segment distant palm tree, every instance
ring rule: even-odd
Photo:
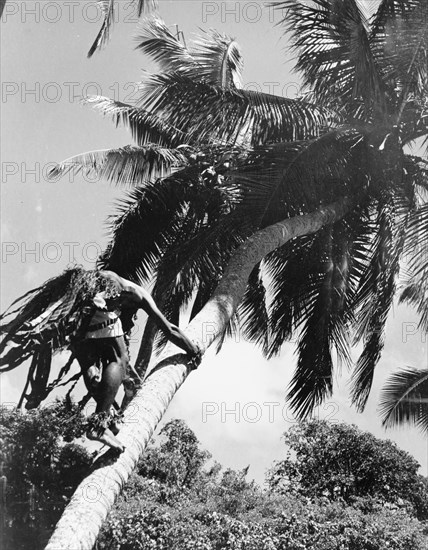
[[[409,367],[392,374],[385,384],[382,391],[381,397],[380,410],[384,426],[391,427],[403,424],[413,424],[417,426],[424,432],[428,432],[428,369],[417,369]]]
[[[299,416],[306,415],[332,391],[332,347],[348,363],[348,337],[356,327],[356,339],[364,341],[364,349],[354,372],[353,401],[362,409],[369,395],[374,369],[383,349],[384,327],[395,292],[395,282],[410,220],[420,217],[417,232],[426,227],[426,217],[419,207],[428,184],[425,160],[405,152],[404,147],[428,135],[426,111],[427,71],[427,8],[425,0],[383,0],[370,24],[365,19],[356,0],[289,0],[275,4],[288,10],[286,17],[308,94],[303,102],[218,85],[209,80],[187,49],[179,47],[168,29],[153,26],[142,42],[142,50],[152,44],[163,72],[142,83],[139,104],[131,106],[98,97],[92,103],[130,127],[138,147],[84,156],[59,167],[59,172],[79,166],[120,183],[132,181],[138,186],[113,224],[113,240],[103,259],[103,264],[144,282],[156,269],[165,292],[165,307],[174,313],[191,300],[190,290],[198,289],[198,312],[187,330],[206,349],[216,337],[221,337],[240,303],[243,330],[271,356],[293,332],[299,332],[298,364],[288,397]],[[133,421],[120,432],[128,450],[114,463],[96,470],[80,485],[47,548],[80,548],[92,545],[101,523],[174,394],[189,373],[184,358],[166,356],[156,367],[134,399]],[[217,329],[205,342],[201,339],[203,324],[209,322]],[[90,487],[102,487],[102,499],[88,502]],[[144,177],[154,180],[162,169],[171,175],[145,183]],[[170,274],[170,282],[163,280],[163,273]],[[202,57],[207,63],[214,53]],[[77,515],[81,524],[74,528]]]

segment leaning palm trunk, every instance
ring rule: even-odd
[[[79,550],[92,548],[102,525],[120,492],[143,453],[149,440],[175,394],[191,371],[187,357],[169,345],[125,412],[125,424],[119,435],[126,448],[125,452],[114,461],[95,470],[79,485],[64,512],[45,550]],[[309,214],[289,219],[257,232],[244,243],[233,256],[213,296],[185,330],[186,334],[196,342],[204,352],[217,336],[222,333],[244,294],[249,276],[253,268],[264,256],[293,238],[316,232],[323,226],[341,218],[350,207],[346,199]],[[206,323],[210,323],[210,331],[203,330]]]

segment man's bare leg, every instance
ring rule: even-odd
[[[143,381],[134,369],[130,369],[132,374],[132,378],[129,374],[123,382],[124,390],[124,396],[119,410],[123,413],[130,402],[133,398],[137,390],[141,385]]]
[[[119,388],[122,382],[123,376],[123,368],[121,364],[116,362],[112,362],[103,369],[102,379],[97,388],[96,395],[97,404],[96,413],[105,413],[110,415],[112,406]],[[107,427],[103,431],[95,430],[90,430],[87,435],[89,439],[99,441],[121,452],[124,450],[124,446],[115,436],[112,430]]]

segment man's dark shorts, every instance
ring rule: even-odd
[[[81,367],[83,372],[93,365],[100,367],[104,367],[113,362],[117,362],[123,366],[123,375],[126,376],[127,366],[129,361],[127,347],[123,336],[117,337],[86,339],[74,344],[73,348],[76,357]]]
[[[134,378],[130,365],[128,352],[126,343],[123,336],[115,337],[93,339],[86,339],[74,344],[73,349],[75,356],[79,363],[84,377],[85,383],[89,391],[95,390],[94,384],[93,373],[91,367],[97,367],[101,375],[103,367],[104,368],[113,362],[120,364],[122,371],[122,381],[126,394],[134,392],[137,382]]]

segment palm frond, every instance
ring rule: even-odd
[[[146,181],[168,176],[174,171],[187,165],[188,161],[183,148],[173,149],[168,149],[157,146],[146,146],[138,147],[126,146],[120,149],[114,149],[89,152],[66,159],[53,168],[48,175],[52,180],[70,173],[74,175],[82,173],[92,181],[103,179],[118,185],[138,186]]]
[[[150,17],[142,22],[139,34],[136,39],[138,43],[136,48],[152,58],[159,66],[162,72],[186,71],[187,69],[195,64],[193,57],[187,48],[170,29],[160,17]]]
[[[175,228],[174,220],[180,218],[185,209],[186,196],[187,188],[176,184],[171,178],[155,182],[148,182],[127,193],[125,197],[118,201],[116,209],[117,213],[108,219],[111,236],[110,243],[99,261],[100,266],[113,271],[126,278],[143,283],[148,283],[161,258],[165,244],[165,239],[164,235]]]
[[[424,253],[427,249],[428,245],[428,203],[424,203],[419,208],[415,208],[410,214],[406,233],[405,251],[408,262],[408,269],[413,277],[420,277],[425,272],[428,267],[427,257]]]
[[[208,217],[204,211],[192,208],[192,203],[199,198],[194,194],[181,215],[174,219],[173,226],[162,234],[164,241],[161,254],[156,267],[156,281],[153,294],[160,297],[164,314],[178,325],[181,311],[189,306],[197,288],[196,296],[192,307],[191,318],[197,314],[207,302],[221,277],[233,251],[240,243],[228,229],[228,224],[222,219],[214,221],[215,213],[212,205],[208,210]],[[235,333],[235,321],[232,319],[218,339],[218,347],[222,345],[225,337]],[[168,341],[161,334],[157,341],[157,349],[162,348]],[[207,331],[211,330],[208,323]],[[210,227],[214,222],[214,228]]]
[[[269,317],[267,309],[266,290],[262,275],[260,263],[253,270],[250,275],[247,288],[238,310],[240,322],[243,332],[244,339],[254,343],[262,348],[264,354],[268,354],[269,340]]]
[[[392,427],[404,424],[413,424],[417,426],[424,432],[428,433],[428,369],[419,369],[408,367],[391,375],[385,384],[382,391],[380,403],[380,412],[382,419],[382,424],[387,427]]]
[[[336,350],[340,366],[342,360],[348,367],[351,363],[349,352],[349,334],[356,313],[354,303],[362,273],[365,269],[367,261],[366,257],[373,238],[373,226],[370,219],[370,211],[368,201],[362,201],[360,205],[329,229],[293,241],[265,258],[267,277],[270,282],[271,305],[269,312],[269,338],[268,357],[278,353],[283,343],[292,337],[298,336],[298,367],[293,378],[288,396],[294,411],[300,417],[306,416],[331,392],[333,376],[332,351]]]
[[[419,328],[428,333],[428,293],[426,281],[428,276],[428,268],[421,274],[422,276],[417,279],[411,279],[407,281],[403,290],[400,296],[400,302],[409,304],[416,307],[417,312],[420,316],[419,324]]]
[[[285,314],[285,326],[294,331],[301,327],[298,343],[298,364],[290,386],[287,397],[294,411],[299,417],[304,418],[332,392],[333,376],[332,350],[336,349],[339,365],[343,360],[349,368],[351,362],[349,352],[349,334],[353,313],[350,305],[356,290],[355,278],[361,268],[352,255],[357,235],[361,232],[361,222],[354,211],[339,222],[314,236],[311,243],[306,241],[307,249],[303,255],[303,260],[299,266],[292,255],[289,259],[287,267],[293,274],[293,280],[297,286],[291,292],[285,300],[291,302],[292,317],[287,320]],[[284,305],[279,306],[275,301],[275,307],[272,312],[271,323],[273,345],[270,352],[276,352],[280,343],[276,330],[281,334],[281,322],[284,317]]]
[[[103,23],[99,32],[87,55],[89,59],[97,50],[102,48],[109,39],[110,35],[111,28],[113,24],[114,20],[115,4],[115,0],[97,0],[97,3],[101,10],[104,15]]]
[[[332,202],[339,196],[351,196],[361,194],[367,183],[367,167],[361,159],[361,154],[366,148],[363,138],[358,132],[338,129],[327,133],[311,140],[280,143],[267,146],[256,147],[245,156],[229,174],[228,180],[244,190],[243,208],[258,227],[265,227],[284,219],[304,213],[311,212],[325,202]]]
[[[204,31],[194,39],[189,47],[182,43],[179,39],[161,19],[152,17],[144,22],[141,34],[138,38],[138,44],[137,48],[150,56],[159,64],[162,73],[168,73],[177,72],[193,80],[200,81],[223,88],[240,88],[243,64],[241,52],[239,46],[235,40],[214,30]]]
[[[176,127],[170,124],[163,119],[141,108],[135,107],[100,96],[85,98],[84,103],[89,104],[106,116],[111,116],[116,126],[123,124],[129,128],[134,139],[138,145],[155,144],[165,147],[175,147],[189,142],[189,136]]]
[[[225,89],[236,88],[241,88],[242,82],[243,59],[239,44],[233,39],[212,29],[202,34],[198,35],[194,41],[193,46],[191,51],[197,67],[197,70],[186,76],[202,80],[211,85],[218,85]]]
[[[312,262],[314,257],[312,253],[315,237],[307,236],[288,244],[267,256],[265,261],[268,278],[272,281],[269,287],[272,303],[269,313],[269,343],[267,354],[269,358],[279,353],[283,343],[291,338],[298,326],[305,308],[304,302],[300,297],[305,296],[305,303],[312,296],[309,279],[313,270]]]
[[[103,265],[129,278],[135,278],[137,273],[142,280],[149,279],[154,269],[169,262],[171,277],[177,276],[171,265],[184,260],[191,266],[193,259],[212,251],[217,250],[218,260],[201,262],[200,269],[208,271],[213,277],[217,272],[216,263],[223,265],[220,243],[226,246],[223,255],[228,256],[227,247],[223,241],[229,239],[234,242],[234,235],[231,213],[241,198],[233,187],[214,185],[203,177],[204,171],[199,162],[153,183],[149,182],[130,193],[119,205],[119,213],[110,220],[112,240],[102,260]],[[179,249],[177,239],[181,243]],[[185,234],[182,227],[186,227]]]
[[[190,319],[191,320],[200,312],[211,296],[213,292],[218,284],[218,280],[215,275],[208,280],[200,279],[195,298],[193,303],[191,312]]]
[[[378,68],[377,63],[371,51],[368,32],[369,25],[355,0],[345,0],[338,2],[327,0],[287,0],[273,3],[277,9],[285,10],[285,16],[282,22],[291,35],[292,45],[298,54],[296,69],[302,72],[304,79],[304,84],[319,101],[345,108],[348,114],[358,115],[363,107],[366,118],[374,111],[385,113],[384,94],[385,87]]]
[[[115,10],[118,4],[115,4],[115,0],[97,0],[97,4],[104,16],[101,28],[97,36],[88,53],[88,58],[92,57],[95,52],[103,47],[109,41],[112,26],[114,22]],[[137,8],[138,12],[139,17],[145,9],[150,9],[155,8],[157,4],[157,0],[138,0],[138,4]]]
[[[359,308],[357,319],[357,330],[355,341],[364,340],[365,345],[352,376],[352,400],[359,410],[363,410],[367,401],[370,391],[376,366],[380,358],[384,343],[384,332],[388,314],[392,305],[395,292],[400,259],[403,252],[405,231],[408,220],[409,205],[403,205],[404,211],[400,213],[399,202],[394,202],[394,196],[388,193],[385,198],[379,202],[376,223],[377,227],[368,256],[369,260],[365,270],[361,277],[359,290],[355,298],[354,307]]]
[[[216,353],[220,353],[221,350],[225,342],[228,338],[235,338],[235,342],[238,334],[239,336],[239,331],[240,323],[239,316],[235,311],[235,313],[228,322],[225,328],[222,333],[218,336],[216,344]]]
[[[153,76],[141,85],[141,94],[140,105],[151,113],[167,120],[169,124],[195,139],[202,141],[234,143],[240,142],[255,145],[262,143],[306,139],[318,134],[320,127],[328,125],[332,120],[332,113],[300,100],[290,99],[253,91],[226,89],[199,81],[195,81],[178,73],[167,73]]]
[[[427,91],[428,61],[428,33],[427,26],[428,8],[425,2],[418,0],[412,0],[408,2],[394,1],[382,2],[372,25],[371,41],[373,50],[385,80],[394,91],[396,98],[396,110],[400,119],[409,101],[426,98]]]
[[[420,138],[424,138],[424,142],[421,143],[421,150],[423,151],[426,158],[428,157],[428,148],[426,147],[428,144],[428,90],[423,101],[418,98],[407,98],[406,103],[403,102],[403,107],[400,120],[401,138],[402,144],[411,146]]]
[[[409,14],[417,7],[424,3],[424,0],[381,0],[373,17],[371,23],[371,30],[373,34],[383,31],[391,19],[406,17]]]
[[[403,289],[400,296],[400,302],[409,304],[415,307],[420,317],[419,327],[428,333],[428,263],[426,255],[426,251],[428,248],[428,204],[425,204],[410,214],[408,228],[406,232],[405,255],[407,262],[406,270],[408,274],[405,280]]]
[[[143,13],[144,11],[153,10],[151,9],[156,9],[158,5],[158,0],[136,0],[137,2],[137,11],[139,18]]]
[[[97,290],[102,284],[95,272],[87,272],[80,268],[67,269],[63,274],[49,280],[41,286],[27,293],[15,302],[20,305],[11,313],[7,311],[0,316],[1,325],[0,332],[4,337],[0,345],[0,354],[12,343],[11,357],[15,355],[14,349],[17,343],[23,348],[35,346],[44,341],[51,342],[55,349],[60,349],[69,343],[68,337],[74,331],[81,320],[81,316],[85,314],[83,310],[87,300],[93,297]],[[4,319],[10,315],[15,316],[7,323],[3,324]],[[19,364],[25,359],[19,358]],[[78,313],[78,318],[73,316]]]

